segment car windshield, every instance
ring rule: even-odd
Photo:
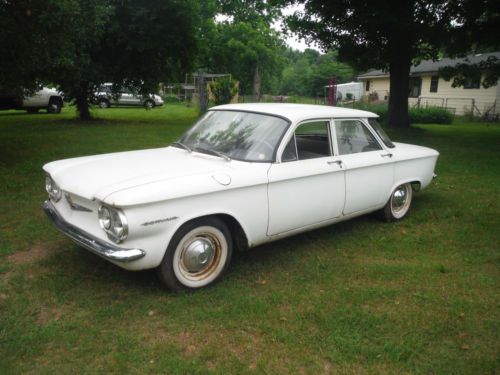
[[[395,146],[390,139],[386,133],[375,118],[369,118],[368,120],[370,124],[375,131],[379,136],[387,147],[392,148],[396,147]]]
[[[184,147],[194,151],[203,152],[238,160],[261,162],[273,162],[275,155],[275,151],[281,139],[289,124],[285,119],[269,115],[245,112],[216,110],[210,111],[191,128],[179,141],[176,146],[180,144]]]

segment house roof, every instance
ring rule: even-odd
[[[419,75],[425,73],[432,73],[436,72],[441,68],[447,66],[454,66],[460,63],[466,63],[475,64],[486,60],[490,57],[495,57],[500,59],[500,52],[493,52],[489,53],[485,53],[473,55],[469,55],[463,58],[457,58],[453,59],[449,58],[443,58],[435,61],[431,60],[423,60],[418,65],[410,67],[410,75]],[[383,70],[371,70],[358,76],[358,79],[363,79],[379,77],[388,77],[390,72]]]

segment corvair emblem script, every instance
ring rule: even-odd
[[[65,193],[65,198],[72,209],[77,211],[92,212],[92,210],[90,209],[75,203],[73,201],[70,195],[71,194]]]
[[[148,226],[161,223],[166,222],[172,221],[178,219],[177,215],[172,217],[161,219],[155,220],[147,222],[140,224],[143,226]]]

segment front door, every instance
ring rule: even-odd
[[[281,158],[281,162],[272,165],[268,173],[269,183],[268,188],[269,214],[268,235],[270,236],[329,220],[341,215],[344,204],[345,194],[344,171],[337,157],[333,156],[332,140],[330,128],[330,121],[325,120],[302,123],[298,126],[288,141]]]

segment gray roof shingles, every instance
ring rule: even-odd
[[[410,72],[411,75],[416,75],[424,73],[428,73],[437,72],[441,68],[447,66],[454,66],[460,63],[468,63],[473,64],[478,63],[487,59],[492,56],[500,59],[500,52],[493,52],[491,53],[485,53],[467,56],[463,58],[458,58],[454,59],[448,58],[443,58],[436,61],[430,60],[425,60],[421,61],[418,65],[411,67]],[[382,70],[371,70],[358,76],[359,79],[376,77],[381,76],[389,76],[389,72]]]

